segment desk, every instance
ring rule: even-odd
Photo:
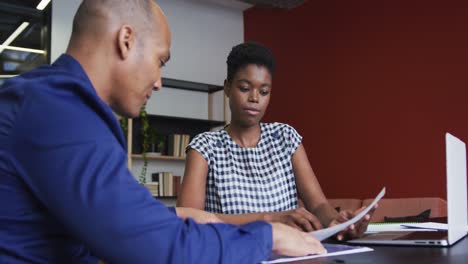
[[[451,247],[422,247],[400,246],[378,246],[374,245],[368,246],[374,249],[374,251],[355,254],[328,257],[291,262],[297,264],[359,264],[415,264],[459,264],[468,263],[468,237],[466,237]]]

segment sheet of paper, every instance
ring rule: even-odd
[[[326,254],[315,255],[311,255],[300,257],[292,257],[278,256],[274,256],[267,261],[263,261],[262,263],[281,263],[294,261],[310,259],[315,258],[325,257],[341,255],[350,254],[355,254],[357,253],[373,251],[373,249],[368,247],[363,247],[346,245],[342,244],[323,244],[327,250]]]
[[[384,232],[388,232],[409,231],[433,231],[430,229],[422,228],[416,230],[412,228],[405,226],[406,224],[410,225],[410,223],[370,223],[365,233],[367,234],[371,233]]]
[[[424,229],[443,230],[448,230],[448,225],[443,223],[428,222],[424,222],[422,223],[414,223],[402,224],[403,227],[411,228]]]
[[[403,223],[369,223],[368,227],[367,228],[366,233],[385,232],[392,231],[406,231],[410,230],[408,228],[401,225]]]
[[[419,223],[403,224],[401,225],[407,228],[412,228],[414,231],[414,227],[415,228],[419,230],[421,229],[424,230],[448,230],[448,225],[444,223],[429,222],[425,222],[423,223]],[[468,226],[466,226],[466,232],[468,232]]]
[[[327,228],[310,232],[308,233],[314,236],[314,237],[320,241],[321,241],[334,235],[352,224],[356,223],[358,221],[368,213],[377,203],[385,194],[385,187],[384,187],[370,205],[361,212],[351,219],[347,221],[337,225]]]

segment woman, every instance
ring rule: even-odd
[[[181,193],[178,200],[178,206],[202,209],[215,213],[222,221],[238,224],[259,220],[282,222],[306,231],[317,229],[339,223],[354,215],[348,211],[340,215],[328,204],[309,162],[304,148],[301,143],[302,137],[291,126],[280,123],[260,123],[268,106],[272,89],[272,78],[275,67],[273,55],[266,47],[256,43],[244,43],[234,47],[227,58],[228,72],[224,85],[224,91],[228,98],[231,111],[231,123],[220,131],[203,133],[195,137],[187,148],[187,158]],[[352,237],[360,235],[365,229],[370,218],[368,214],[357,228],[352,227],[347,234]],[[305,208],[298,208],[297,195],[304,201]],[[339,234],[338,239],[342,238],[343,234]]]

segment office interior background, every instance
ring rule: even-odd
[[[372,198],[383,186],[387,187],[387,198],[410,197],[445,197],[445,150],[444,133],[450,132],[464,141],[468,142],[468,12],[468,2],[460,0],[441,1],[427,0],[351,0],[308,0],[293,8],[252,7],[247,1],[225,0],[160,0],[159,3],[167,15],[173,36],[172,59],[163,73],[165,77],[222,86],[226,73],[225,59],[232,46],[244,41],[257,41],[271,48],[277,59],[277,70],[274,76],[272,98],[264,121],[289,123],[301,134],[311,163],[326,195],[331,198]],[[71,22],[80,0],[55,0],[51,2],[50,28],[40,36],[51,39],[34,48],[47,51],[41,58],[52,62],[65,50],[71,30]],[[163,90],[152,97],[150,110],[156,113],[175,110],[157,107],[172,92]],[[181,109],[176,115],[207,119],[206,110]],[[30,9],[34,9],[33,0],[9,1],[1,0],[0,11],[16,3],[31,3]],[[184,97],[204,105],[207,100],[194,93]],[[213,118],[222,119],[224,108],[220,105]],[[1,30],[0,45],[9,36]],[[222,91],[215,96],[217,102],[223,102]],[[7,21],[2,15],[2,29]],[[8,52],[3,51],[0,55],[1,60]],[[175,169],[181,175],[180,166]]]

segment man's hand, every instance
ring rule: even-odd
[[[336,239],[340,241],[345,240],[357,238],[361,237],[367,229],[367,227],[373,214],[378,205],[377,203],[365,216],[356,223],[348,227],[340,232],[336,235]],[[354,212],[346,211],[340,212],[338,218],[332,220],[329,226],[337,225],[350,219],[365,209],[367,207],[362,207]]]
[[[214,223],[219,223],[224,222],[221,220],[212,213],[211,213],[197,209],[185,207],[176,207],[176,211],[177,215],[178,216],[183,219],[190,218],[191,218],[196,222],[201,224]]]
[[[293,228],[280,223],[272,223],[273,243],[273,251],[275,254],[289,256],[303,256],[311,254],[322,254],[326,253],[326,251],[322,244],[311,235],[297,230]]]
[[[266,221],[271,222],[269,223],[276,222],[280,222],[300,230],[309,232],[315,230],[321,229],[323,228],[320,222],[317,217],[305,209],[301,207],[296,209],[280,212],[269,213],[264,217]]]

